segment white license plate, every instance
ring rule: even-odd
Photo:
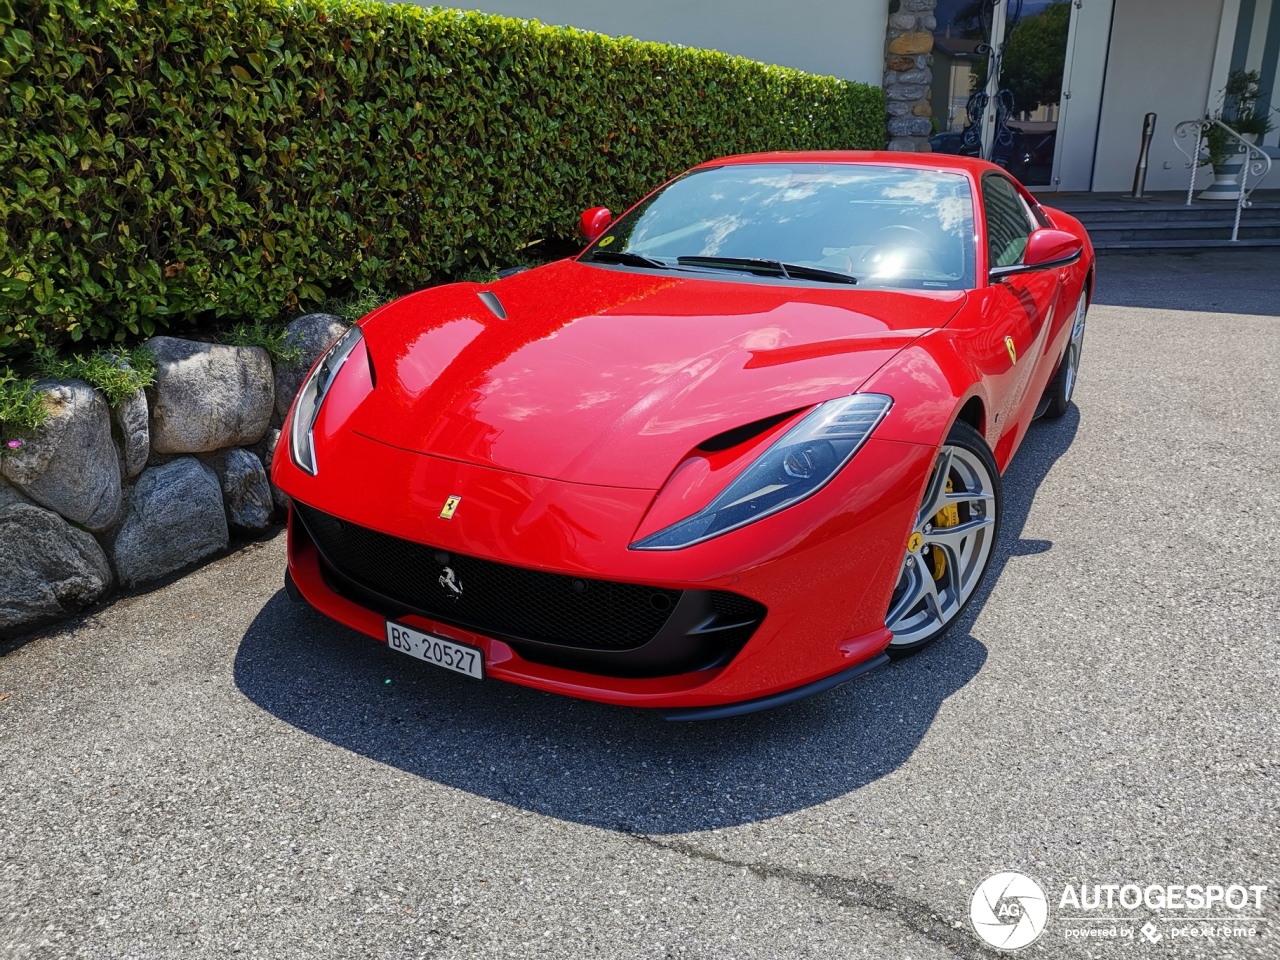
[[[388,645],[393,649],[441,667],[478,679],[484,679],[483,652],[478,648],[458,643],[392,622],[388,620],[385,625]]]

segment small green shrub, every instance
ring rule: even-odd
[[[101,390],[110,405],[117,406],[134,396],[136,392],[154,383],[157,367],[153,354],[144,345],[129,349],[123,348],[101,349],[86,356],[76,355],[68,359],[57,357],[51,348],[43,348],[35,355],[35,366],[41,376],[56,379],[79,379]]]
[[[369,290],[350,293],[347,297],[329,299],[321,308],[322,311],[338,316],[349,326],[396,297],[392,294]]]
[[[497,278],[497,267],[475,267],[465,272],[457,279],[464,282],[482,283],[489,283],[494,282]]]
[[[322,302],[330,289],[409,289],[505,262],[535,238],[571,238],[580,210],[600,203],[619,211],[675,173],[718,154],[777,149],[874,148],[883,146],[883,96],[876,88],[708,51],[606,36],[478,13],[351,0],[0,0],[0,359],[64,340],[122,342],[192,318],[268,320]]]
[[[1224,90],[1224,101],[1222,116],[1223,121],[1238,133],[1246,135],[1253,135],[1260,139],[1273,129],[1268,109],[1259,109],[1257,104],[1260,96],[1261,75],[1259,70],[1246,71],[1238,69],[1230,71]]]
[[[33,390],[33,381],[19,377],[7,368],[0,368],[0,456],[8,452],[10,443],[20,445],[22,438],[38,428],[47,420],[48,412],[43,403],[43,396]]]
[[[292,365],[302,361],[303,354],[300,346],[285,327],[261,320],[250,322],[242,322],[236,325],[221,337],[224,343],[234,346],[257,346],[266,349],[276,363],[287,365]]]

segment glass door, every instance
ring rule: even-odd
[[[980,156],[1002,166],[1028,187],[1051,188],[1055,185],[1060,126],[1070,94],[1063,94],[1073,22],[1080,5],[1074,0],[938,0],[933,102],[943,113],[931,142],[935,151]]]

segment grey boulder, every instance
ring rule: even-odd
[[[243,449],[232,449],[214,454],[205,460],[219,478],[229,524],[232,528],[249,533],[257,533],[266,529],[273,519],[274,507],[271,487],[261,461],[254,453]]]
[[[0,473],[31,500],[94,532],[103,532],[118,520],[122,505],[121,466],[112,438],[109,411],[105,400],[99,392],[79,380],[62,381],[40,380],[35,387],[44,393],[48,419],[17,451],[6,450],[0,460]]]
[[[270,473],[274,457],[281,435],[281,429],[273,427],[268,430],[261,441],[252,448],[252,452],[256,455],[266,471]]]
[[[112,410],[112,421],[115,427],[117,440],[122,451],[125,473],[130,478],[137,476],[147,464],[150,451],[149,416],[145,392],[139,389],[133,396]]]
[[[18,495],[0,490],[0,636],[9,636],[75,613],[100,599],[112,586],[112,574],[106,556],[92,535],[69,524],[55,513],[24,501]]]
[[[4,480],[3,476],[0,476],[0,511],[14,502],[29,504],[32,502]]]
[[[293,365],[278,364],[275,373],[275,398],[276,410],[281,418],[285,416],[307,372],[327,347],[347,330],[347,325],[336,315],[318,313],[305,315],[294,320],[287,327],[287,343],[301,351],[301,357]]]
[[[228,447],[253,445],[264,435],[274,408],[274,382],[271,361],[267,351],[260,347],[234,347],[161,336],[147,342],[157,362],[156,380],[151,390],[150,432],[152,451],[163,454],[204,453]]]
[[[191,457],[181,457],[166,464],[144,470],[132,492],[125,518],[114,541],[113,558],[122,583],[128,586],[159,578],[225,548],[230,540],[219,480],[213,470]]]
[[[279,444],[283,437],[280,429],[272,428],[267,433],[259,444],[254,448],[254,452],[263,465],[269,480],[274,457],[280,448]],[[274,506],[282,518],[287,512],[289,504],[289,497],[271,482],[271,488]],[[288,456],[286,451],[282,456]]]
[[[930,118],[925,117],[905,116],[892,119],[888,121],[888,131],[891,137],[926,137],[930,135],[932,127]]]

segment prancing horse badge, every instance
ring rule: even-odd
[[[462,498],[457,495],[453,495],[447,498],[439,515],[439,518],[448,520],[452,518]]]
[[[1016,348],[1012,337],[1006,335],[1005,340],[1005,344],[1012,364],[1016,365],[1017,357]]]

